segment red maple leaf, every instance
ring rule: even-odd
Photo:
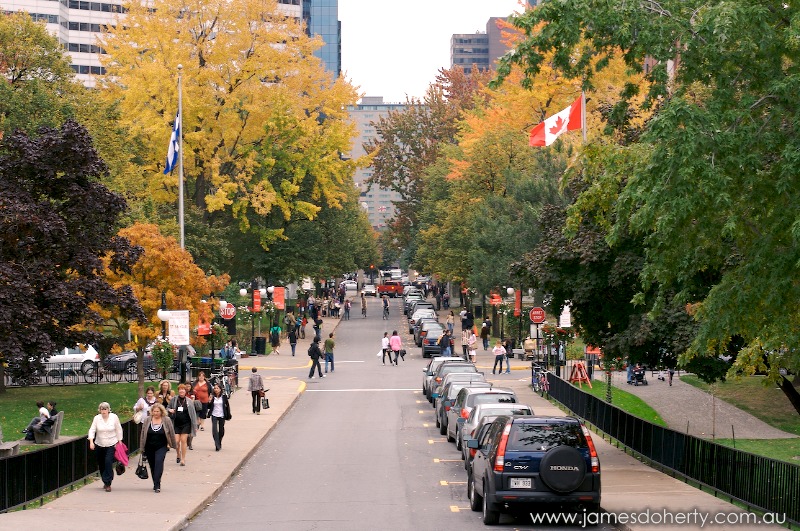
[[[559,133],[562,129],[564,126],[566,122],[559,116],[556,121],[554,125],[549,131],[550,134],[555,135]]]

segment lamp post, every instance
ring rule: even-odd
[[[162,340],[166,340],[166,323],[169,319],[169,314],[167,313],[166,298],[166,293],[162,289],[161,296],[161,306],[157,313],[158,318],[161,320],[162,326]]]
[[[258,354],[256,342],[255,327],[255,314],[261,311],[261,300],[266,294],[267,291],[264,287],[259,289],[257,280],[253,279],[250,284],[251,304],[249,308],[251,319],[251,346],[250,351],[251,355]],[[240,296],[245,297],[247,294],[247,288],[242,287],[239,292]]]

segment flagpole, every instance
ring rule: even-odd
[[[585,93],[583,90],[581,93],[581,126],[583,138],[583,143],[586,143],[587,139],[586,122],[586,100]]]
[[[181,249],[185,249],[184,225],[184,187],[183,158],[183,136],[182,132],[184,127],[182,113],[182,63],[177,66],[178,72],[178,111],[180,128],[179,133],[179,185],[178,212],[180,232],[180,245]]]

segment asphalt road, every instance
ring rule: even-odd
[[[308,380],[308,389],[220,495],[187,526],[191,530],[233,529],[330,530],[381,529],[402,530],[447,529],[484,529],[479,513],[471,512],[467,498],[466,477],[459,454],[438,432],[431,407],[421,393],[422,370],[426,363],[406,333],[399,299],[393,300],[390,321],[381,320],[379,301],[369,299],[369,316],[363,320],[358,302],[354,304],[351,321],[341,321],[336,332],[336,371],[323,379]],[[381,364],[377,354],[383,332],[400,331],[410,355],[398,367]],[[532,525],[529,520],[503,515],[499,528],[546,529],[554,526]],[[298,365],[308,360],[300,355]],[[577,529],[581,527],[557,527],[561,529]],[[601,526],[593,529],[615,529]]]

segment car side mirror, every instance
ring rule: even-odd
[[[466,442],[467,448],[474,449],[478,449],[479,447],[479,443],[477,439],[468,439],[464,442]]]
[[[430,376],[431,375],[428,371],[427,369],[422,369],[422,372],[427,373],[425,374]]]

